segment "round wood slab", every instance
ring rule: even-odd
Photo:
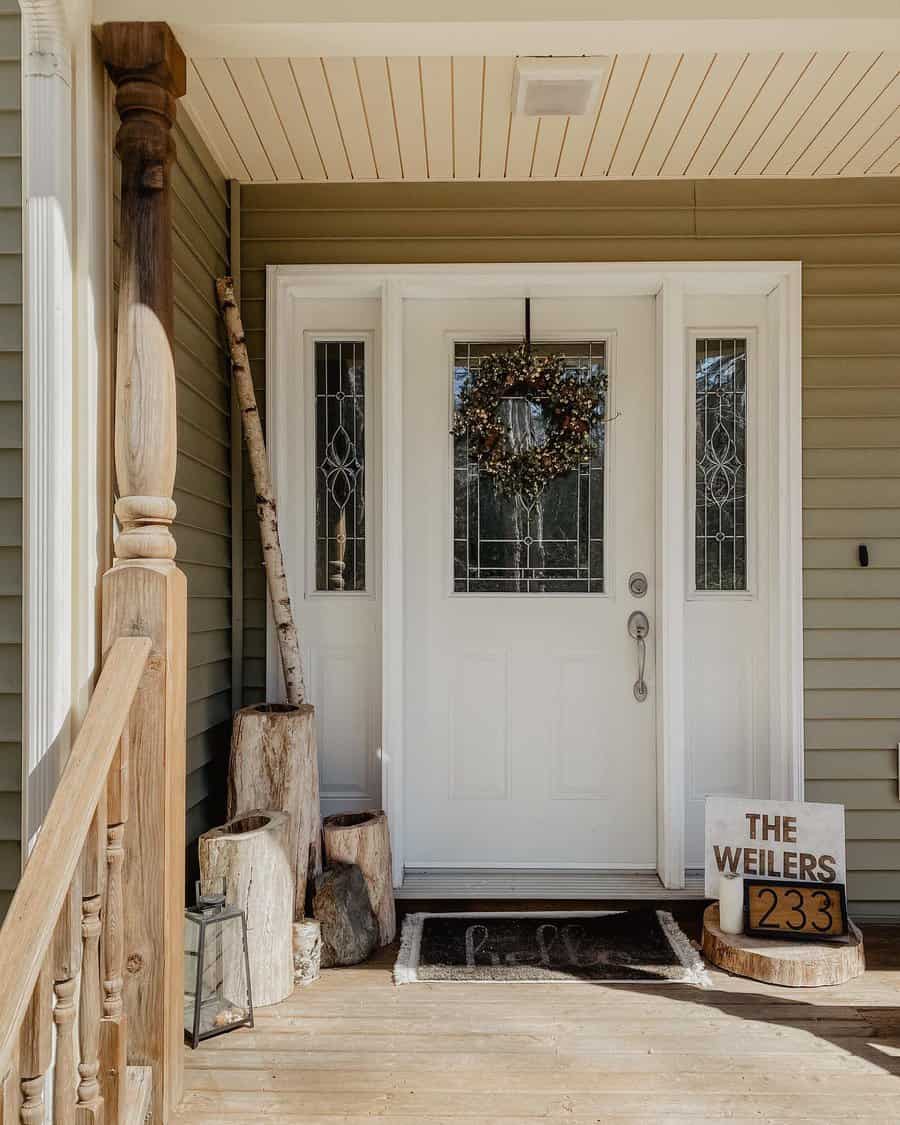
[[[864,973],[865,961],[862,934],[851,921],[849,925],[850,933],[846,942],[797,941],[755,937],[747,934],[733,935],[720,931],[718,903],[713,903],[704,912],[702,952],[709,961],[728,972],[767,983],[795,987],[810,987],[842,984]]]

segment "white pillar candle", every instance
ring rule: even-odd
[[[733,934],[741,934],[744,928],[743,905],[743,880],[741,876],[736,874],[722,874],[719,881],[719,910],[720,928],[724,933]]]

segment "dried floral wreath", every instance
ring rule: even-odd
[[[539,495],[550,481],[565,475],[595,455],[597,426],[603,421],[602,406],[607,386],[606,374],[584,376],[567,371],[565,358],[561,355],[539,356],[526,343],[506,354],[493,353],[482,359],[477,373],[470,373],[463,383],[451,434],[468,439],[469,451],[481,470],[490,475],[499,494],[530,500]],[[509,430],[499,414],[500,401],[509,397],[521,397],[542,407],[546,439],[541,445],[515,451],[511,448]]]

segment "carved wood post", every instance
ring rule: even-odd
[[[83,945],[79,1013],[79,1032],[80,1060],[78,1066],[79,1082],[77,1090],[76,1122],[80,1125],[101,1125],[103,1118],[103,1107],[99,1078],[99,1045],[101,1010],[99,945],[101,930],[100,912],[101,904],[100,895],[83,899],[82,923]]]
[[[75,1125],[75,1085],[74,1080],[75,1068],[74,1023],[76,1014],[75,995],[77,980],[71,978],[53,983],[56,1002],[53,1012],[57,1035],[57,1047],[54,1065],[54,1125]]]
[[[106,901],[103,916],[103,1015],[100,1031],[101,1088],[107,1121],[124,1121],[126,1116],[126,1064],[127,1025],[123,1003],[125,934],[123,875],[125,826],[128,818],[128,744],[127,732],[122,739],[107,782],[107,835],[106,858],[107,868]]]
[[[81,871],[77,870],[56,926],[52,948],[54,985],[56,1000],[53,1014],[56,1027],[56,1055],[53,1071],[53,1103],[54,1125],[76,1125],[76,1089],[78,1078],[76,1066],[75,1033],[75,1018],[78,1001],[76,992],[82,955],[82,882]]]
[[[44,1098],[45,1076],[52,1060],[52,976],[48,960],[43,965],[34,989],[28,1011],[20,1033],[20,1051],[19,1068],[22,1099],[20,1114],[21,1125],[42,1125],[45,1115]]]
[[[185,92],[185,58],[166,23],[106,23],[102,36],[103,59],[116,86],[116,104],[121,120],[116,146],[122,165],[121,252],[116,384],[116,465],[119,495],[116,510],[122,529],[115,546],[115,564],[103,579],[103,653],[122,635],[148,635],[152,642],[151,656],[133,707],[129,730],[129,816],[125,830],[124,902],[125,1008],[128,1014],[129,1061],[153,1067],[153,1119],[167,1123],[182,1095],[182,978],[184,878],[186,591],[184,575],[174,566],[175,544],[170,529],[176,510],[172,499],[176,460],[175,376],[171,337],[173,294],[169,173],[175,150],[170,133],[178,99]]]

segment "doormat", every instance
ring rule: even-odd
[[[421,913],[408,915],[404,921],[401,946],[394,970],[394,983],[435,982],[522,982],[685,983],[710,988],[711,982],[699,954],[669,912],[640,909],[620,912],[520,913]]]

